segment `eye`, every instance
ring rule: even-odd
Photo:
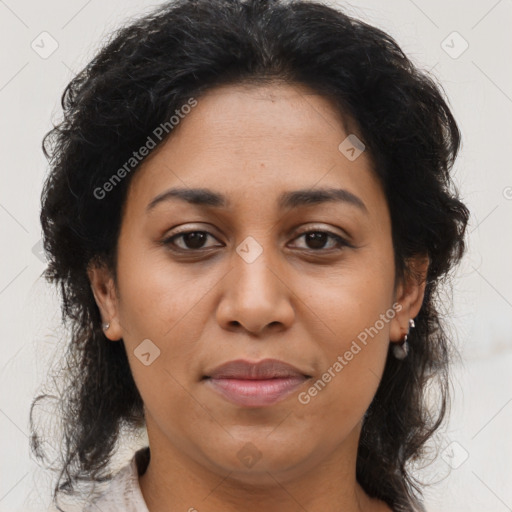
[[[168,246],[173,250],[184,252],[192,252],[213,247],[219,247],[219,245],[205,246],[208,237],[215,238],[212,234],[206,231],[196,230],[193,230],[175,234],[163,240],[162,244]],[[340,248],[345,246],[350,247],[354,247],[342,237],[329,231],[321,230],[310,230],[299,235],[295,240],[305,237],[304,239],[308,247],[301,247],[304,249],[318,252],[325,250]],[[326,243],[331,242],[329,247],[325,247]],[[177,243],[177,240],[181,240],[181,244]]]
[[[344,246],[353,247],[353,246],[340,236],[331,232],[322,230],[310,230],[299,235],[296,239],[297,240],[305,236],[305,242],[311,246],[307,247],[303,247],[303,248],[315,251],[334,249],[339,248]],[[331,240],[331,246],[326,248],[325,246],[329,239]]]
[[[215,238],[208,231],[202,231],[196,230],[194,231],[187,231],[173,235],[163,240],[162,243],[168,246],[177,246],[179,250],[186,252],[191,252],[195,250],[205,249],[204,244],[208,237]],[[181,240],[184,245],[175,244],[175,240]],[[171,249],[175,250],[173,247]]]

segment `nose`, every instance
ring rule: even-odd
[[[270,258],[270,250],[265,249],[254,261],[246,260],[237,253],[233,253],[233,268],[223,281],[222,296],[217,309],[217,322],[226,330],[233,331],[244,329],[254,335],[262,335],[266,329],[285,330],[291,326],[294,320],[295,312],[292,304],[293,294],[289,281],[282,267]]]

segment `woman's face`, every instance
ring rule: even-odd
[[[129,188],[118,244],[118,288],[113,295],[110,280],[103,281],[99,272],[89,274],[104,320],[112,324],[106,335],[113,340],[123,338],[134,379],[144,402],[151,450],[181,456],[213,471],[228,472],[242,480],[254,482],[271,472],[279,480],[302,474],[323,463],[355,460],[361,421],[379,385],[391,340],[398,341],[406,332],[408,318],[415,316],[422,302],[413,288],[402,294],[402,287],[394,288],[394,259],[389,212],[383,190],[374,176],[368,154],[352,144],[332,105],[325,99],[300,86],[276,85],[261,87],[223,86],[200,97],[166,142],[153,151],[134,176]],[[293,365],[303,377],[278,380],[289,392],[270,401],[260,380],[244,395],[240,381],[229,398],[218,391],[224,382],[205,378],[219,365],[235,360],[254,362],[270,358]],[[193,200],[196,188],[216,195],[213,201]],[[169,193],[170,188],[187,192],[189,200]]]

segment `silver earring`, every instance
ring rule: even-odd
[[[102,326],[103,330],[108,330],[110,326],[110,323],[106,322],[108,323],[103,323]]]
[[[403,360],[408,355],[409,351],[409,344],[407,341],[408,336],[411,328],[415,327],[414,319],[409,319],[409,329],[407,334],[405,335],[400,344],[394,344],[393,349],[393,353],[396,359]]]

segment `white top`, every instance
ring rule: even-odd
[[[93,501],[83,512],[149,512],[141,491],[138,480],[139,472],[142,473],[146,470],[148,460],[147,457],[148,450],[147,447],[136,452],[128,464],[127,464],[112,478],[104,492]],[[138,463],[141,469],[139,470]]]

